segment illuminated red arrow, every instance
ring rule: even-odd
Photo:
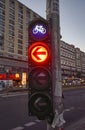
[[[33,53],[34,57],[38,60],[42,60],[40,57],[40,55],[46,55],[46,52],[44,51],[39,50],[42,48],[40,47],[36,47],[36,48]]]

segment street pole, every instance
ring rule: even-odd
[[[7,84],[6,89],[7,93],[8,93],[9,87],[9,69],[6,69],[6,81],[7,79],[6,86]]]
[[[47,126],[47,130],[60,130],[60,129],[64,122],[63,117],[63,110],[62,95],[62,89],[61,74],[61,69],[60,54],[60,28],[59,13],[59,0],[46,0],[46,18],[50,25],[51,36],[52,40],[52,61],[53,65],[52,63],[53,79],[53,102],[54,112],[55,114],[53,122],[51,126],[48,123]]]

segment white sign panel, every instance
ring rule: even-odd
[[[55,13],[59,14],[59,0],[52,0],[51,3],[51,13]]]

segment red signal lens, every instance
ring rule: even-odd
[[[36,42],[34,43],[29,47],[28,54],[32,61],[36,62],[37,63],[42,63],[47,62],[50,56],[50,52],[49,48],[45,43],[41,42]]]
[[[36,46],[32,49],[31,54],[32,59],[36,62],[42,62],[46,60],[48,56],[48,53],[46,48],[42,46],[38,45],[39,46]]]

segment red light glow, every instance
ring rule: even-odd
[[[31,45],[28,51],[29,53],[30,58],[35,62],[37,63],[41,63],[46,62],[49,58],[50,54],[49,56],[50,52],[50,51],[48,47],[45,43],[41,42],[35,42],[35,43]]]

